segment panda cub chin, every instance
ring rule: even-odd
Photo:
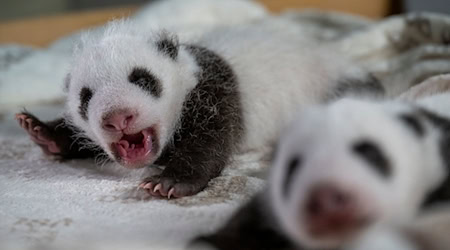
[[[305,109],[280,140],[273,162],[268,187],[234,215],[226,225],[215,234],[200,238],[197,242],[209,243],[221,249],[375,249],[375,243],[383,247],[377,249],[414,249],[414,239],[411,243],[399,233],[398,237],[388,231],[404,230],[420,214],[432,206],[450,201],[450,97],[449,93],[426,98],[413,103],[398,101],[377,102],[368,100],[343,99],[326,106],[315,106]]]
[[[46,154],[66,159],[95,157],[99,155],[106,155],[112,160],[127,168],[140,168],[154,164],[166,167],[160,175],[148,177],[139,185],[154,196],[171,197],[181,197],[195,194],[203,189],[211,179],[219,175],[233,153],[239,150],[257,149],[271,144],[299,106],[326,101],[348,91],[384,93],[384,88],[371,76],[352,64],[342,56],[319,46],[305,42],[302,35],[286,28],[290,24],[268,20],[232,28],[221,28],[206,34],[193,41],[180,41],[176,35],[161,31],[152,33],[144,31],[127,21],[111,22],[102,34],[92,34],[85,37],[74,53],[72,65],[65,80],[65,90],[67,94],[67,111],[65,117],[49,122],[43,122],[31,114],[24,112],[17,115],[19,123]]]

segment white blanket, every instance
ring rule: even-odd
[[[240,203],[262,187],[263,183],[262,179],[256,176],[261,169],[249,155],[244,158],[238,158],[224,171],[223,176],[214,179],[206,190],[195,196],[181,199],[163,200],[150,198],[144,191],[135,189],[144,171],[129,171],[113,165],[97,165],[90,161],[79,161],[56,162],[44,156],[39,148],[35,146],[18,130],[13,121],[1,122],[2,129],[0,139],[0,249],[17,247],[28,249],[37,246],[74,249],[120,249],[134,249],[129,246],[139,249],[177,249],[194,236],[202,232],[208,232],[218,227]],[[39,115],[55,112],[55,107],[43,107],[37,110]]]

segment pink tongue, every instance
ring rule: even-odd
[[[119,154],[121,158],[125,158],[129,160],[134,160],[134,159],[143,157],[149,154],[152,150],[152,139],[150,134],[144,132],[144,138],[142,142],[138,144],[130,144],[130,142],[126,140],[122,140],[117,143],[116,142],[116,147]]]

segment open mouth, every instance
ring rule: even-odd
[[[157,149],[157,143],[155,131],[151,126],[135,134],[124,134],[120,140],[111,144],[112,149],[116,156],[122,164],[126,167],[133,168],[142,167],[142,164],[145,164],[147,160],[153,155],[154,155]]]
[[[338,239],[343,241],[348,239],[352,237],[359,232],[366,226],[370,224],[372,218],[368,217],[363,217],[347,221],[337,220],[332,220],[327,223],[322,223],[312,226],[310,225],[308,229],[310,235],[316,238],[333,238]]]

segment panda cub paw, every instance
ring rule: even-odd
[[[138,187],[144,189],[152,196],[155,197],[167,197],[168,199],[173,198],[179,198],[196,194],[202,190],[206,186],[194,181],[191,182],[187,180],[183,181],[178,180],[173,177],[166,177],[163,172],[161,175],[157,175],[145,178]]]
[[[21,127],[28,133],[32,140],[34,142],[41,147],[45,154],[50,155],[57,155],[62,152],[60,148],[57,144],[53,137],[49,128],[42,122],[38,119],[32,115],[24,112],[25,113],[18,113],[15,117]]]

